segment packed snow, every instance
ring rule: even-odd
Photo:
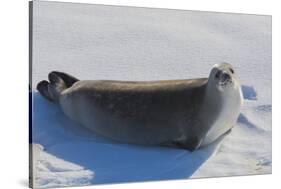
[[[232,14],[205,12],[110,6],[66,3],[35,1],[33,9],[33,62],[32,73],[33,81],[32,85],[33,109],[32,125],[33,139],[33,160],[34,185],[38,188],[65,186],[156,180],[213,177],[271,173],[272,162],[271,125],[272,106],[271,95],[271,16]],[[46,80],[49,72],[55,70],[69,73],[80,79],[146,80],[182,79],[207,77],[213,65],[221,62],[228,62],[232,64],[241,81],[244,100],[244,104],[236,125],[229,134],[223,136],[213,144],[193,152],[181,149],[153,146],[149,147],[117,143],[101,137],[82,127],[65,116],[57,104],[47,101],[36,90],[36,84],[41,80]]]

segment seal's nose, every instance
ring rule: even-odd
[[[228,80],[230,80],[231,77],[230,76],[227,72],[224,72],[222,73],[220,78],[222,82],[224,82]]]

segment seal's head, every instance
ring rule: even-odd
[[[218,64],[215,64],[212,69],[209,78],[209,82],[210,82],[215,85],[217,89],[221,91],[225,90],[229,88],[234,88],[238,85],[240,85],[237,82],[236,74],[231,64],[227,63],[222,63]]]
[[[214,141],[220,136],[221,136],[229,130],[234,126],[240,113],[240,110],[243,103],[243,97],[239,81],[234,69],[230,64],[226,63],[222,63],[214,65],[209,76],[207,87],[206,96],[200,115],[202,116],[202,120],[208,120],[208,131],[201,145],[203,146],[210,143]]]

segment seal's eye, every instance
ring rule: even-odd
[[[229,69],[232,74],[234,74],[234,70],[231,68]]]
[[[216,75],[215,73],[215,78],[218,79],[219,79],[219,78],[221,71],[217,71]]]

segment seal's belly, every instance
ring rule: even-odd
[[[72,119],[98,134],[112,139],[117,141],[136,144],[160,144],[178,138],[182,135],[181,129],[177,129],[182,121],[177,118],[178,114],[177,113],[179,106],[177,106],[177,102],[168,100],[167,97],[162,99],[158,97],[158,101],[156,100],[153,101],[153,96],[149,98],[145,96],[138,95],[137,99],[131,96],[122,95],[120,96],[96,93],[86,94],[88,93],[78,94],[71,93],[62,95],[60,99],[60,104],[65,114]]]
[[[228,131],[234,126],[235,122],[233,119],[233,121],[227,120],[220,118],[211,126],[211,127],[203,141],[201,146],[204,146],[209,144],[213,142]]]
[[[235,94],[233,91],[232,96],[228,95],[230,96],[224,101],[224,106],[222,106],[221,110],[214,123],[210,126],[210,130],[207,133],[202,143],[202,146],[207,145],[213,142],[221,136],[226,133],[232,128],[234,127],[238,118],[240,111],[241,106],[243,103],[242,93],[239,89]]]

